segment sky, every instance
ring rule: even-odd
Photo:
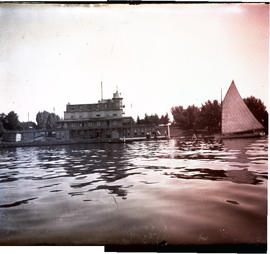
[[[124,99],[125,109],[125,116],[143,117],[145,113],[162,115],[170,111],[172,106],[202,105],[207,100],[221,99],[221,89],[224,96],[233,79],[242,97],[254,96],[261,99],[268,108],[269,58],[269,4],[170,4],[118,5],[94,4],[74,5],[8,4],[0,3],[0,112],[7,113],[13,110],[18,114],[20,122],[29,120],[35,121],[37,112],[45,110],[63,116],[67,103],[75,104],[96,103],[101,98],[100,83],[103,82],[103,98],[111,98],[117,87]]]

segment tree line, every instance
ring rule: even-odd
[[[176,106],[171,108],[171,111],[173,118],[172,124],[184,130],[191,130],[195,131],[200,130],[206,130],[210,132],[219,132],[221,127],[221,105],[217,100],[211,101],[209,100],[200,107],[193,105],[188,106],[186,109],[182,106]],[[61,118],[54,113],[50,113],[46,111],[36,113],[36,122],[20,122],[17,114],[13,110],[7,114],[2,113],[0,116],[0,133],[11,130],[39,129],[52,130],[56,128],[57,122]],[[265,104],[259,99],[252,96],[244,99],[245,104],[257,119],[264,127],[266,132],[268,132],[268,114]],[[168,124],[170,121],[168,113],[160,117],[156,114],[150,115],[145,114],[144,118],[137,117],[136,124],[152,124],[150,125]]]
[[[159,116],[157,114],[151,115],[149,115],[145,114],[144,118],[140,119],[140,118],[138,115],[136,122],[138,124],[147,124],[145,125],[150,124],[156,125],[163,124],[167,124],[171,121],[170,120],[167,112],[164,116],[163,114],[159,119]]]
[[[171,112],[173,116],[173,124],[184,130],[197,130],[206,129],[211,132],[220,130],[221,116],[221,107],[217,100],[211,101],[209,100],[203,104],[200,108],[194,105],[189,106],[185,109],[181,106],[176,106],[171,108]]]
[[[31,121],[27,122],[20,122],[19,119],[18,115],[13,110],[6,115],[5,113],[0,114],[0,133],[6,131],[18,130],[35,129],[42,129],[51,130],[56,128],[57,121],[60,120],[60,117],[54,113],[50,113],[46,111],[40,112],[37,113],[36,118],[36,123]]]
[[[216,100],[212,101],[208,100],[208,101],[204,103],[201,107],[197,107],[194,105],[189,106],[185,109],[181,106],[176,106],[171,108],[171,112],[173,116],[173,124],[184,130],[194,130],[192,131],[201,130],[206,130],[210,132],[219,132],[221,128],[221,104]],[[264,104],[260,99],[250,96],[252,97],[245,98],[244,101],[247,106],[259,122],[263,125],[266,132],[268,131],[268,113]]]

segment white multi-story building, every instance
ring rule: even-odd
[[[120,93],[117,90],[113,95],[113,99],[101,99],[98,103],[88,104],[66,104],[66,110],[64,113],[64,120],[58,121],[58,129],[57,133],[58,138],[72,139],[77,138],[85,138],[89,139],[94,138],[118,138],[125,135],[125,129],[130,127],[133,123],[133,119],[130,117],[124,117],[124,106],[122,102],[123,100]]]

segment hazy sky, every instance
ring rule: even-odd
[[[67,103],[96,103],[100,98],[100,82],[103,81],[104,98],[111,98],[117,85],[124,99],[126,116],[133,116],[156,113],[163,114],[170,111],[172,106],[181,105],[185,107],[192,104],[199,106],[207,100],[220,99],[221,87],[224,96],[233,78],[242,98],[252,95],[262,99],[268,109],[269,29],[269,5],[263,4],[202,4],[182,5],[178,4],[154,5],[88,5],[78,6],[52,5],[10,5],[0,4],[0,112],[7,113],[12,110],[17,112],[21,121],[26,121],[28,111],[31,120],[35,120],[36,112],[45,110],[53,112],[53,108],[62,117]]]

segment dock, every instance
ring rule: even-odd
[[[151,138],[143,137],[136,137],[124,138],[126,137],[122,138],[119,138],[119,141],[125,143],[139,141],[149,141],[153,140],[151,141],[156,140],[165,140],[170,139],[166,136],[157,136],[155,137],[149,137]]]

